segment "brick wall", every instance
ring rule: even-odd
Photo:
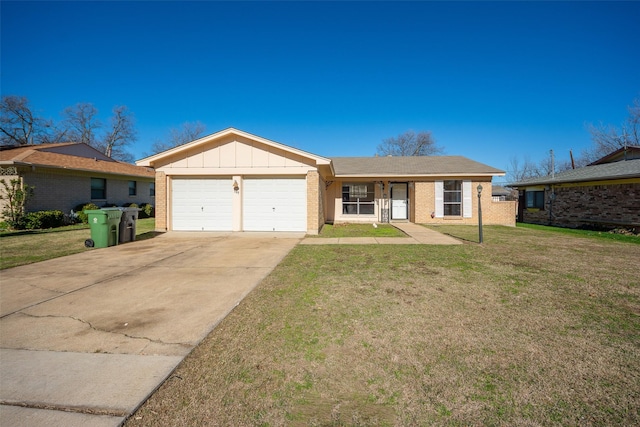
[[[551,190],[545,190],[545,209],[536,211],[524,209],[522,221],[528,223],[547,224],[574,228],[589,224],[589,220],[594,220],[594,224],[604,224],[608,221],[621,224],[640,224],[640,182],[630,182],[622,183],[590,185],[565,185],[554,188],[555,200],[550,204]]]
[[[317,171],[312,170],[307,173],[306,181],[307,187],[307,234],[318,234],[319,230],[323,224],[324,220],[323,204],[321,199],[320,186],[322,182]]]
[[[156,171],[155,180],[156,193],[155,220],[155,229],[158,231],[167,231],[167,227],[168,217],[167,218],[168,200],[167,183],[166,174],[163,172]]]
[[[483,222],[484,225],[496,225],[515,226],[516,213],[516,201],[510,201],[494,202],[491,193],[491,181],[472,181],[471,186],[473,192],[472,199],[472,215],[470,218],[456,217],[434,218],[430,217],[435,211],[435,181],[415,182],[414,199],[415,222],[429,224],[445,224],[478,225],[478,199],[476,191],[477,186],[481,184],[483,188],[481,196],[482,200]]]
[[[142,181],[137,177],[125,177],[121,178],[97,173],[70,172],[62,170],[41,168],[34,171],[29,170],[22,173],[25,183],[34,187],[34,195],[25,208],[29,212],[44,210],[60,210],[67,214],[78,205],[91,202],[101,206],[107,203],[120,206],[126,203],[135,203],[139,204],[148,203],[155,204],[155,198],[149,195],[150,181]],[[106,199],[91,200],[91,177],[106,179]],[[129,180],[137,180],[137,195],[129,196],[128,184]]]
[[[4,185],[0,184],[0,194],[3,198],[0,198],[0,220],[4,220],[2,213],[5,209],[5,207],[9,205],[9,201],[6,198],[6,191]],[[22,178],[18,175],[0,175],[0,179],[4,180],[10,188],[10,180],[20,179]]]

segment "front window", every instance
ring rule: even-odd
[[[155,183],[150,183],[149,190],[149,196],[154,197],[155,195]]]
[[[447,216],[462,216],[462,181],[458,180],[446,180],[443,185],[444,215]]]
[[[525,196],[526,208],[531,208],[544,209],[544,191],[526,191]]]
[[[129,196],[136,196],[137,192],[137,182],[135,181],[129,181],[128,186],[128,190]]]
[[[374,215],[374,204],[375,192],[374,183],[347,183],[342,186],[342,213],[349,215]]]
[[[91,199],[96,200],[106,200],[106,179],[102,178],[91,178]]]

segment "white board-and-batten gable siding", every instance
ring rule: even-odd
[[[302,173],[316,168],[312,161],[300,155],[277,148],[268,146],[259,142],[237,137],[233,137],[227,140],[217,141],[180,153],[179,157],[168,159],[164,165],[157,167],[157,170],[169,173],[177,169],[200,170],[208,172],[214,170],[290,168]]]

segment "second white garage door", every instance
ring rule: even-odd
[[[244,178],[243,184],[243,231],[294,231],[307,232],[307,227],[306,221],[307,211],[306,179],[302,178]]]
[[[172,182],[172,229],[186,231],[232,231],[232,199],[233,191],[231,179],[206,179],[174,178]]]

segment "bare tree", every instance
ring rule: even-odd
[[[516,156],[512,156],[509,161],[509,166],[506,177],[507,182],[511,183],[520,181],[539,176],[538,166],[534,162],[533,163],[527,155],[521,164],[520,160]]]
[[[195,140],[201,137],[207,127],[197,120],[196,122],[186,122],[181,124],[179,128],[171,128],[165,141],[156,141],[152,146],[152,152],[155,154]]]
[[[377,148],[377,155],[384,156],[426,156],[440,154],[443,150],[441,147],[437,146],[435,140],[432,136],[430,131],[422,131],[416,134],[414,131],[410,130],[395,137],[385,139]]]
[[[92,146],[96,146],[96,130],[100,129],[102,125],[97,118],[98,110],[90,103],[79,103],[72,107],[68,107],[63,111],[62,115],[64,119],[62,123],[67,130],[66,135],[68,141],[84,143]]]
[[[27,98],[13,95],[2,96],[0,103],[0,143],[4,145],[19,145],[36,144],[46,142],[58,142],[63,138],[64,134],[59,132],[55,127],[52,121],[44,119],[35,115],[31,109]]]
[[[640,98],[636,98],[631,106],[627,106],[629,114],[625,123],[619,128],[612,125],[605,125],[601,123],[597,126],[590,124],[588,127],[592,140],[592,147],[584,151],[582,155],[586,160],[587,163],[594,161],[610,153],[626,146],[640,146]]]
[[[135,128],[135,120],[133,115],[126,106],[117,106],[113,108],[113,115],[110,120],[110,126],[103,138],[101,142],[96,144],[96,148],[100,149],[106,155],[118,160],[129,160],[133,157],[125,149],[126,146],[137,140],[137,132]]]

